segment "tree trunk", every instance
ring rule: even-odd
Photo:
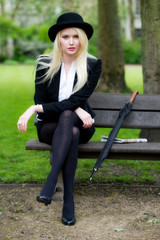
[[[143,75],[144,89],[144,93],[151,94],[160,94],[160,1],[158,0],[141,0],[141,7],[142,29],[142,59]],[[141,136],[144,137],[148,138],[149,141],[160,141],[160,131],[155,130],[153,131],[144,130],[141,132]]]
[[[129,0],[129,10],[130,24],[131,32],[131,36],[133,43],[136,39],[136,37],[134,25],[134,21],[133,6],[133,1],[131,0]]]
[[[121,92],[125,89],[126,89],[126,86],[124,78],[124,59],[122,46],[121,35],[120,22],[118,14],[118,9],[117,0],[99,0],[98,3],[98,20],[99,24],[98,28],[99,32],[99,42],[98,40],[99,55],[102,60],[103,64],[103,70],[100,83],[98,87],[98,91]]]
[[[160,92],[160,43],[160,1],[158,0],[141,0],[141,5],[142,27],[142,61],[143,71],[144,89],[144,93],[146,93],[159,94]]]

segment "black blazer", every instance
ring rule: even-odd
[[[36,72],[35,87],[35,93],[34,98],[35,104],[42,104],[44,111],[44,113],[40,113],[38,117],[39,118],[44,120],[44,122],[49,122],[57,116],[63,111],[68,109],[73,111],[79,107],[83,108],[86,111],[91,114],[92,118],[93,116],[94,118],[95,114],[89,105],[87,101],[87,100],[93,92],[95,88],[97,85],[102,69],[102,63],[100,59],[92,58],[88,58],[87,60],[88,72],[88,80],[84,86],[78,91],[74,93],[67,99],[63,100],[60,102],[58,102],[58,97],[60,81],[60,69],[59,71],[55,76],[53,81],[49,84],[49,81],[48,81],[44,83],[39,83],[42,79],[44,75],[45,71],[44,69]],[[76,82],[77,76],[75,76],[74,85]]]

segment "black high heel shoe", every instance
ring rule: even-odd
[[[76,220],[76,218],[74,217],[70,219],[68,219],[64,217],[62,217],[62,222],[64,225],[73,226],[75,224]]]
[[[47,205],[51,204],[52,198],[45,196],[38,195],[36,199],[38,200],[36,201],[43,203],[47,206]]]

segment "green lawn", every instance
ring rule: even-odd
[[[143,81],[142,70],[141,66],[137,65],[138,66],[134,66],[128,65],[127,67],[126,65],[125,71],[125,75],[126,83],[129,88],[134,91],[134,90],[138,90],[141,95],[143,92]]]
[[[23,134],[18,132],[16,124],[19,117],[29,106],[33,104],[34,86],[34,67],[31,65],[0,65],[0,77],[1,75],[0,84],[1,88],[0,89],[1,116],[0,121],[0,182],[43,182],[46,178],[47,174],[50,170],[49,159],[49,152],[33,151],[25,151],[25,145],[26,141],[37,137],[35,126],[33,124],[33,118],[29,121],[27,133]],[[154,181],[152,175],[152,171],[160,171],[158,163],[135,161],[114,161],[108,160],[103,164],[103,168],[96,174],[94,179],[100,181],[121,181],[125,182],[136,181],[142,182],[149,181]],[[126,81],[128,86],[133,90],[138,89],[141,94],[143,90],[142,77],[142,71],[140,67],[135,68],[131,67],[126,67]],[[86,181],[88,180],[94,164],[95,160],[83,159],[78,162],[76,177],[77,180]],[[118,136],[120,137],[127,138],[138,137],[139,130],[120,130]],[[109,134],[110,129],[97,129],[93,139],[100,140],[100,136]],[[113,173],[113,168],[121,167],[121,174]]]

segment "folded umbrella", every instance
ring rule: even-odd
[[[90,182],[92,180],[93,176],[95,173],[99,168],[103,162],[106,158],[111,148],[113,143],[124,120],[128,115],[131,111],[131,109],[133,102],[135,98],[139,91],[135,90],[130,99],[128,103],[126,103],[124,107],[120,110],[119,115],[114,126],[109,135],[108,139],[103,148],[94,166],[92,174],[90,178]]]

